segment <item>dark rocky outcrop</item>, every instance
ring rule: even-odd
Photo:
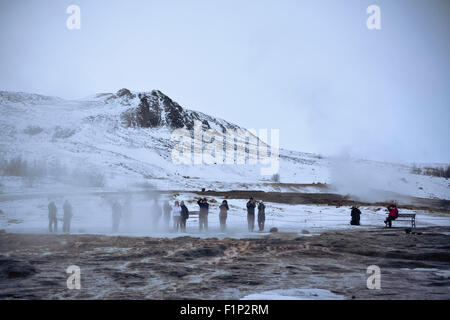
[[[125,88],[123,88],[119,90],[116,94],[118,97],[122,98],[126,97],[124,98],[132,99],[136,96],[135,95],[131,93],[131,91]]]
[[[210,129],[213,121],[223,132],[227,129],[235,129],[239,127],[222,120],[217,120],[211,117],[194,111],[183,109],[181,106],[159,90],[134,94],[127,89],[121,89],[116,94],[108,98],[125,105],[133,106],[122,114],[122,119],[125,126],[132,127],[152,128],[159,127],[167,127],[171,129],[184,128],[192,131],[195,121],[201,121],[203,129]],[[140,102],[134,102],[135,106],[129,101],[137,97]]]

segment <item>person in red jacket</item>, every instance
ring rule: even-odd
[[[398,215],[399,212],[397,207],[394,203],[386,207],[389,213],[388,216],[384,222],[385,222],[386,226],[392,227],[392,221],[396,219],[397,219]]]

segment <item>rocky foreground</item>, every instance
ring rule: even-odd
[[[238,299],[250,294],[277,289],[308,288],[326,289],[348,299],[450,299],[450,227],[417,228],[408,234],[403,228],[368,230],[331,231],[315,236],[279,233],[256,239],[228,239],[180,237],[175,239],[94,235],[43,235],[0,233],[0,299]],[[81,267],[81,289],[68,290],[66,283],[68,276],[65,269],[73,264]],[[367,288],[367,268],[370,264],[381,267],[381,290],[371,290]]]

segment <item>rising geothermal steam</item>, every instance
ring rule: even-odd
[[[351,159],[348,155],[333,158],[330,171],[331,175],[331,181],[333,186],[339,193],[348,195],[357,200],[368,202],[387,201],[396,199],[407,192],[407,182],[405,178],[405,172],[401,173],[402,168],[397,166],[396,167],[371,161],[359,160]]]

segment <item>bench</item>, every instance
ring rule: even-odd
[[[415,228],[416,226],[416,222],[415,220],[416,214],[398,214],[398,218],[395,220],[393,221],[411,221],[412,228]]]

